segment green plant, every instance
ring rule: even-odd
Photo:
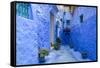
[[[55,50],[59,50],[61,41],[60,42],[60,38],[57,37],[56,40],[57,41],[53,44],[52,45]]]
[[[55,50],[59,50],[59,44],[58,46],[56,42],[54,45],[53,43],[53,47]]]
[[[45,56],[46,56],[50,53],[45,49],[40,49],[39,52],[39,57],[38,55],[39,63],[41,63],[45,62]]]
[[[40,57],[44,57],[48,55],[50,53],[45,49],[40,49],[39,51],[39,55]]]
[[[57,37],[56,40],[57,43],[61,43],[61,41],[59,37]]]

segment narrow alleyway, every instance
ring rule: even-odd
[[[57,5],[37,4],[28,4],[20,3],[16,5],[16,58],[16,63],[17,65],[34,64],[54,63],[56,63],[72,62],[87,61],[94,61],[97,59],[96,56],[96,34],[96,8],[92,7],[88,7],[72,6]],[[57,50],[56,50],[57,48],[59,49]],[[85,55],[85,59],[84,57]],[[60,50],[59,48],[60,47]],[[42,52],[43,51],[45,52]]]
[[[89,59],[82,59],[81,54],[79,52],[75,52],[74,50],[69,48],[69,46],[64,46],[62,45],[60,49],[61,50],[53,50],[53,48],[47,57],[46,55],[46,62],[44,63],[57,63],[66,62],[70,62],[83,61],[92,61]]]

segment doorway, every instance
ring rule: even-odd
[[[50,40],[51,48],[54,43],[54,14],[52,13],[50,13]]]

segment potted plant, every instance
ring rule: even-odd
[[[59,50],[59,46],[56,42],[55,44],[53,44],[55,50]]]
[[[40,49],[39,52],[39,56],[38,54],[39,59],[39,63],[41,63],[45,62],[45,56],[46,56],[50,53],[45,49]]]
[[[81,54],[82,58],[85,59],[86,59],[88,55],[86,51],[82,51]]]
[[[60,44],[61,42],[59,37],[57,37],[56,40],[56,42]]]
[[[57,37],[56,41],[53,45],[53,46],[55,50],[59,50],[61,41],[60,42],[60,38]]]

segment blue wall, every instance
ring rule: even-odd
[[[54,11],[53,7],[54,9],[55,7],[51,5],[47,6],[49,5],[35,4],[30,4],[30,9],[28,10],[32,9],[31,10],[29,14],[29,15],[33,15],[29,17],[33,17],[29,19],[28,19],[24,17],[16,15],[16,28],[17,32],[16,33],[17,37],[16,42],[17,46],[16,44],[16,54],[17,56],[16,61],[17,65],[33,64],[38,64],[38,49],[40,48],[44,48],[48,50],[50,49],[50,30],[49,32],[50,28],[50,13],[53,9],[53,13]]]
[[[72,43],[74,47],[74,49],[82,53],[83,52],[87,52],[88,56],[88,58],[92,60],[96,60],[96,9],[95,8],[85,7],[86,8],[81,7],[79,8],[77,8],[75,14],[74,12],[75,15],[72,21],[71,34]],[[83,23],[80,23],[79,17],[82,13],[84,15],[83,19]]]
[[[33,63],[34,64],[38,63],[38,58],[37,60],[38,54],[38,37],[37,33],[38,29],[37,31],[37,27],[36,23],[31,20],[18,16],[16,16],[16,37],[17,35],[16,40],[16,63],[17,65],[32,64]]]
[[[50,22],[50,6],[46,5],[41,5],[43,4],[38,5],[36,4],[32,4],[32,8],[33,12],[32,10],[33,15],[33,19],[34,17],[33,22],[35,19],[35,21],[38,26],[37,28],[38,32],[37,31],[38,37],[38,41],[39,43],[38,44],[39,48],[44,48],[48,49],[51,47],[47,45],[50,45],[49,40],[50,42],[49,37],[49,32],[50,34],[49,30],[50,26],[49,28]]]

